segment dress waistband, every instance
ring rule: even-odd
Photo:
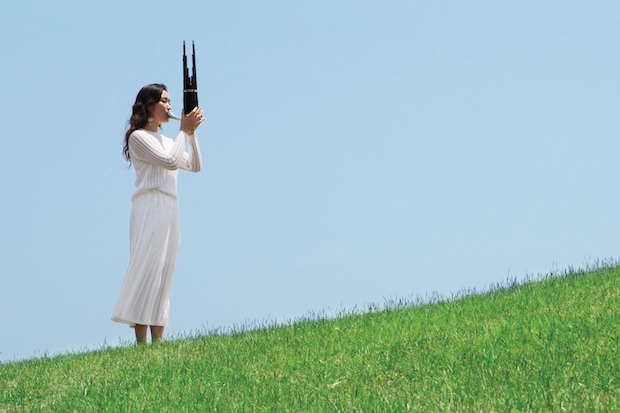
[[[167,192],[161,191],[160,189],[156,188],[144,188],[136,191],[132,196],[131,200],[133,203],[135,199],[139,196],[155,192],[166,195],[167,196],[175,200],[177,199],[176,195],[171,194]]]

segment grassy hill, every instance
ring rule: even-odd
[[[276,412],[424,412],[620,411],[620,353],[619,349],[620,269],[615,263],[584,271],[569,271],[525,283],[496,288],[483,294],[471,294],[426,304],[394,304],[361,314],[351,314],[332,319],[317,318],[299,321],[291,325],[266,327],[232,334],[216,334],[173,340],[154,346],[109,348],[97,351],[0,364],[0,412],[26,411],[39,412],[161,411]]]

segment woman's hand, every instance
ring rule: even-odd
[[[182,116],[180,130],[190,135],[194,134],[195,129],[204,121],[203,112],[200,107],[195,107],[187,116],[182,110]]]

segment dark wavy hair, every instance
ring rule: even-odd
[[[151,114],[148,108],[160,101],[163,91],[168,89],[164,84],[150,84],[142,88],[137,95],[136,100],[132,108],[132,115],[127,123],[127,129],[124,140],[123,154],[126,160],[131,164],[131,161],[129,151],[129,138],[132,133],[137,130],[145,127]]]

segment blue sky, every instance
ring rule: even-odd
[[[394,298],[486,288],[491,283],[617,257],[620,238],[618,176],[620,85],[620,6],[617,2],[551,1],[490,2],[424,1],[207,2],[115,1],[104,2],[27,1],[5,4],[0,19],[0,73],[4,110],[1,224],[0,361],[85,349],[132,339],[133,330],[109,320],[128,261],[128,231],[134,176],[121,157],[124,128],[137,92],[145,83],[166,82],[177,114],[182,107],[182,41],[196,41],[199,99],[208,119],[198,130],[204,166],[200,174],[179,173],[179,196],[182,242],[172,293],[169,334],[300,317],[306,314],[349,309]],[[166,135],[174,138],[179,124],[172,122],[163,128]]]

